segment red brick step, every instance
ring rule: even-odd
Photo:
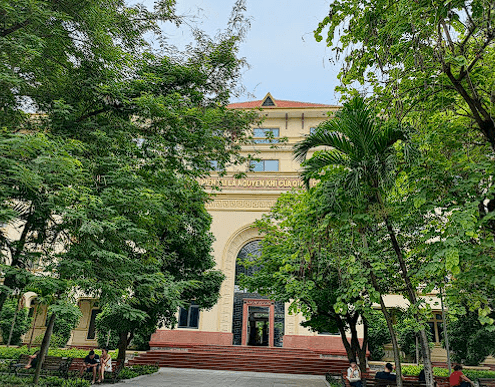
[[[347,369],[349,363],[345,359],[333,357],[327,352],[320,352],[304,349],[276,348],[241,346],[199,345],[189,345],[179,346],[175,344],[160,343],[154,345],[153,350],[146,352],[131,360],[128,364],[157,364],[161,367],[169,367],[203,369],[245,371],[302,374],[323,375],[327,372],[334,373],[340,373]]]

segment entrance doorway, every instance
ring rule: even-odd
[[[274,346],[274,316],[275,314],[274,301],[270,300],[250,299],[243,299],[243,320],[242,345],[259,346]]]

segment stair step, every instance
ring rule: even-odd
[[[156,349],[141,354],[128,362],[132,365],[157,364],[161,367],[167,367],[247,371],[301,374],[309,374],[322,375],[327,372],[340,373],[348,369],[348,361],[330,356],[328,351],[314,351],[307,349],[301,349],[234,346],[202,345],[188,345],[180,346],[176,344],[170,345],[166,343],[153,343],[152,347]]]

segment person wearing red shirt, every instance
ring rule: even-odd
[[[449,380],[450,386],[453,387],[470,387],[473,383],[468,377],[463,374],[462,370],[462,366],[458,365],[457,364],[454,368],[454,372],[450,375]]]

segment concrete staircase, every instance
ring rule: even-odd
[[[349,367],[347,360],[327,354],[304,349],[275,348],[242,346],[196,345],[176,347],[163,345],[162,347],[143,353],[129,361],[129,365],[140,364],[156,364],[162,367],[169,367],[203,369],[247,371],[281,373],[323,375],[328,372],[333,373],[341,373]]]

